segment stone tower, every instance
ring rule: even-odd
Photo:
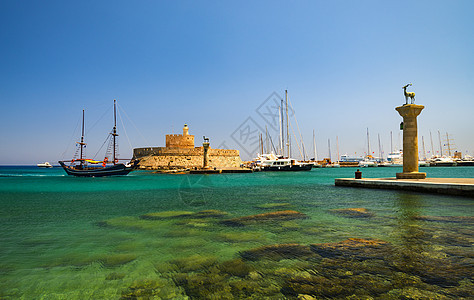
[[[183,128],[183,134],[172,134],[166,135],[166,147],[169,148],[194,148],[194,135],[189,135],[189,128],[186,123]]]

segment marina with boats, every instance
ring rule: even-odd
[[[390,131],[390,151],[386,156],[381,141],[380,134],[377,135],[378,141],[378,156],[372,151],[368,127],[366,131],[366,149],[364,156],[351,155],[339,153],[339,139],[336,135],[336,157],[332,160],[331,153],[331,139],[328,138],[328,157],[318,159],[317,147],[314,128],[312,136],[312,158],[307,158],[308,154],[295,116],[296,126],[291,125],[289,111],[295,112],[289,101],[288,93],[285,89],[285,99],[281,99],[278,109],[278,143],[274,145],[274,140],[266,128],[264,133],[259,133],[259,151],[254,159],[247,161],[241,161],[238,150],[229,150],[209,148],[209,168],[235,172],[263,171],[308,171],[314,168],[329,168],[350,167],[361,168],[384,167],[403,167],[403,150],[393,150],[401,146],[394,147],[392,133]],[[60,165],[68,175],[96,177],[118,175],[125,175],[136,169],[157,170],[161,172],[184,173],[197,170],[203,167],[203,147],[194,147],[194,136],[188,134],[188,128],[185,123],[182,135],[167,135],[166,147],[135,148],[132,159],[121,160],[125,163],[119,163],[117,147],[116,101],[114,99],[114,126],[108,137],[109,142],[104,159],[86,158],[84,151],[86,144],[84,140],[84,109],[81,140],[77,143],[76,152],[73,159],[59,161]],[[438,130],[439,148],[435,155],[432,135],[430,130],[431,151],[426,152],[424,139],[422,135],[422,150],[419,154],[418,167],[474,166],[474,158],[468,155],[464,155],[454,150],[452,139],[447,132],[444,145]],[[49,168],[54,167],[48,162],[36,164],[41,168]],[[299,132],[300,141],[294,132],[294,126]],[[295,144],[298,151],[291,151]],[[290,138],[293,132],[294,139]]]

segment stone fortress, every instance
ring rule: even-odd
[[[185,124],[183,130],[183,134],[166,134],[166,140],[165,147],[157,147],[135,148],[133,152],[134,159],[140,159],[139,168],[143,169],[164,170],[170,170],[200,168],[203,166],[203,146],[195,147],[194,142],[194,136],[189,134],[189,127]],[[209,148],[209,167],[222,169],[229,168],[239,168],[243,162],[240,157],[238,150],[216,149]]]

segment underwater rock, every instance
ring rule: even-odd
[[[217,240],[232,243],[239,243],[257,241],[265,241],[266,237],[260,232],[222,232],[224,233],[219,233],[213,237]]]
[[[470,225],[474,224],[474,217],[468,216],[413,216],[412,219],[417,220],[433,222],[455,223],[463,223],[470,224]]]
[[[99,261],[103,266],[108,267],[114,267],[126,264],[136,259],[137,257],[136,255],[132,254],[110,254],[112,255],[107,255],[100,258]]]
[[[211,209],[209,210],[203,210],[195,213],[190,217],[195,218],[220,218],[224,217],[228,215],[228,213],[223,211]]]
[[[211,226],[212,223],[208,222],[208,220],[204,219],[184,219],[183,221],[179,221],[175,224],[177,225],[184,226],[191,228],[205,228]]]
[[[231,281],[229,285],[230,285],[232,295],[237,299],[245,299],[255,295],[259,293],[261,289],[260,285],[256,282],[251,280],[239,280],[237,281]]]
[[[176,285],[184,288],[186,295],[194,299],[234,299],[234,298],[231,292],[231,288],[228,283],[226,276],[215,272],[209,272],[205,273],[178,273],[173,278]]]
[[[350,218],[370,218],[374,216],[374,214],[365,208],[347,208],[343,209],[331,209],[330,211],[331,213],[339,215]]]
[[[120,254],[98,255],[89,255],[86,253],[72,253],[57,259],[54,263],[47,265],[42,266],[46,268],[52,267],[63,266],[85,267],[94,263],[98,263],[105,267],[114,267],[124,265],[134,260],[138,257],[133,254],[122,253]]]
[[[291,210],[286,210],[284,211],[279,211],[273,212],[254,215],[240,217],[221,221],[220,223],[227,226],[245,226],[245,225],[268,221],[284,221],[298,219],[303,219],[308,218],[308,216],[300,212],[295,211]]]
[[[301,229],[301,228],[300,224],[294,221],[283,221],[285,222],[281,222],[280,227],[279,226],[280,231],[286,232],[291,231],[296,231]]]
[[[310,246],[311,250],[323,257],[331,258],[338,257],[349,257],[361,260],[379,258],[377,259],[382,259],[391,253],[392,247],[390,243],[381,240],[371,239],[350,238],[341,242],[333,243],[311,244]]]
[[[248,264],[247,264],[241,259],[234,259],[232,260],[226,261],[220,264],[219,265],[218,267],[221,272],[224,273],[228,274],[232,276],[244,277],[254,270],[254,268]]]
[[[472,278],[472,262],[459,262],[448,259],[436,259],[428,257],[422,254],[417,255],[414,253],[410,253],[407,260],[407,256],[397,257],[395,261],[392,262],[394,268],[399,271],[418,276],[424,283],[434,286],[437,286],[445,288],[450,288],[458,286],[460,281],[467,278]]]
[[[174,283],[178,286],[183,288],[187,296],[193,299],[282,299],[280,292],[280,288],[270,279],[266,278],[254,271],[251,271],[255,268],[239,258],[224,262],[204,271],[188,273],[175,273],[173,276]]]
[[[196,219],[203,218],[221,218],[228,215],[228,213],[219,210],[215,210],[209,209],[211,210],[203,210],[198,212],[186,211],[169,211],[157,212],[145,214],[140,216],[141,219],[152,220],[177,219],[184,218],[192,218]]]
[[[301,294],[310,295],[315,295],[317,299],[319,297],[325,298],[333,298],[340,297],[346,295],[350,295],[352,291],[348,287],[343,285],[340,279],[336,278],[332,278],[330,279],[320,275],[316,275],[309,278],[293,278],[289,280],[285,283],[281,289],[281,293],[285,295],[285,296],[296,297]]]
[[[109,274],[108,274],[105,279],[106,280],[118,280],[122,279],[127,275],[124,273],[118,273],[114,272]]]
[[[391,299],[411,299],[422,300],[443,299],[447,299],[446,295],[438,294],[438,293],[427,290],[417,289],[419,288],[408,286],[410,287],[405,287],[401,289],[394,289],[387,293],[388,297],[386,298]]]
[[[186,211],[164,211],[162,212],[157,212],[145,214],[140,216],[140,218],[150,220],[158,220],[167,219],[178,218],[189,217],[195,214],[194,212]]]
[[[159,231],[160,227],[156,223],[149,219],[142,219],[135,216],[124,216],[110,219],[96,223],[100,227],[104,227],[117,228],[130,230]]]
[[[243,251],[240,252],[240,255],[243,259],[253,261],[253,260],[266,259],[278,261],[283,259],[287,259],[304,258],[314,256],[314,254],[311,250],[309,246],[302,245],[294,243],[292,244],[280,244],[264,246],[261,247]]]
[[[261,209],[276,209],[283,208],[291,206],[291,204],[289,203],[264,203],[266,204],[257,205],[254,207]]]
[[[127,290],[122,292],[121,300],[136,299],[162,299],[158,296],[163,296],[160,292],[163,287],[170,283],[162,281],[151,279],[144,279],[142,280],[138,280],[133,283]]]
[[[179,272],[186,272],[204,270],[204,271],[208,269],[217,262],[217,258],[213,256],[202,256],[197,254],[191,256],[175,259],[170,261],[171,264],[174,265]]]
[[[298,300],[316,300],[318,299],[310,295],[303,294],[299,294],[297,297]]]

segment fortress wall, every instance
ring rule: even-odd
[[[149,169],[180,169],[201,168],[203,165],[203,156],[189,155],[190,156],[182,155],[167,155],[165,156],[148,156],[141,159],[139,164],[140,168]],[[240,167],[243,162],[238,155],[236,156],[209,155],[209,166],[212,168],[235,168]]]
[[[203,147],[187,148],[178,148],[156,147],[148,147],[146,148],[135,148],[133,152],[134,152],[134,158],[139,159],[148,156],[152,155],[157,156],[200,156],[202,159],[203,153]],[[215,149],[209,148],[209,156],[238,156],[240,155],[238,150],[219,149]]]
[[[203,147],[194,147],[194,136],[189,134],[189,127],[185,124],[183,130],[183,134],[170,134],[166,135],[166,147],[155,147],[135,148],[133,151],[133,159],[140,159],[139,167],[146,169],[177,169],[200,168],[203,166]],[[212,168],[234,168],[239,167],[243,163],[238,150],[216,149],[209,148],[208,152],[209,158],[209,166]]]
[[[134,158],[140,159],[139,168],[150,169],[178,169],[199,168],[203,166],[203,147],[198,147],[190,149],[158,147],[149,147],[147,148],[138,148],[134,149]],[[243,163],[240,157],[238,150],[216,149],[209,149],[209,166],[212,168],[234,168],[239,167]]]

